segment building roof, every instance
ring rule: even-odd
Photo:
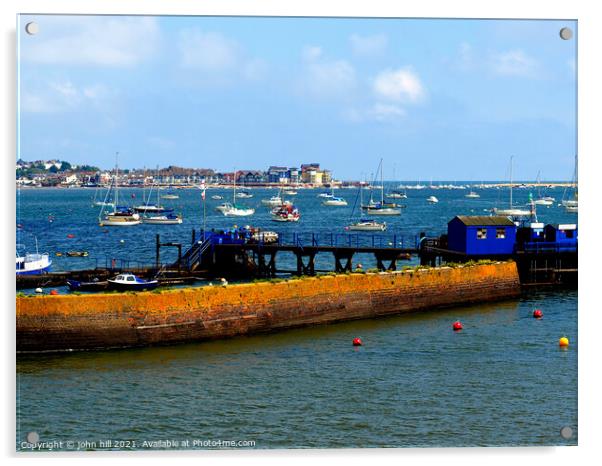
[[[465,225],[468,226],[515,226],[514,222],[507,217],[501,216],[456,216],[452,221],[456,219],[456,218]]]

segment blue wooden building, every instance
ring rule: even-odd
[[[501,216],[455,216],[448,224],[447,247],[451,251],[473,256],[497,256],[512,255],[514,251],[517,227],[509,218]]]

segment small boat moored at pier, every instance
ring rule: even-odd
[[[108,280],[108,287],[111,289],[123,291],[135,291],[152,290],[158,286],[158,281],[154,280],[146,281],[132,274],[124,273],[118,275],[114,278]]]
[[[102,291],[108,289],[108,281],[104,280],[100,280],[96,278],[90,281],[81,281],[69,279],[67,281],[68,288],[72,291]]]

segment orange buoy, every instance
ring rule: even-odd
[[[363,344],[361,339],[357,337],[353,339],[353,346],[362,346]]]
[[[73,238],[76,236],[72,234],[67,234],[67,238]]]
[[[59,294],[57,290],[56,289],[52,289],[49,294],[52,295],[57,295]]]
[[[562,347],[568,347],[569,345],[569,339],[566,337],[561,337],[559,340],[559,346]]]
[[[463,326],[461,322],[459,321],[457,321],[453,323],[452,327],[454,331],[458,331],[463,329]]]
[[[533,312],[533,317],[538,319],[543,317],[543,312],[539,309],[535,309]]]

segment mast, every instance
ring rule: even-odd
[[[233,187],[233,205],[237,204],[236,203],[236,176],[237,172],[235,168],[234,172]]]
[[[513,156],[511,156],[510,159],[510,209],[512,209],[513,201]]]
[[[115,204],[113,208],[113,212],[115,213],[117,212],[118,202],[118,156],[119,152],[116,152],[115,176]]]
[[[383,159],[381,158],[380,162],[381,174],[381,206],[385,205],[384,204],[384,193],[383,174],[383,170],[382,163]]]

